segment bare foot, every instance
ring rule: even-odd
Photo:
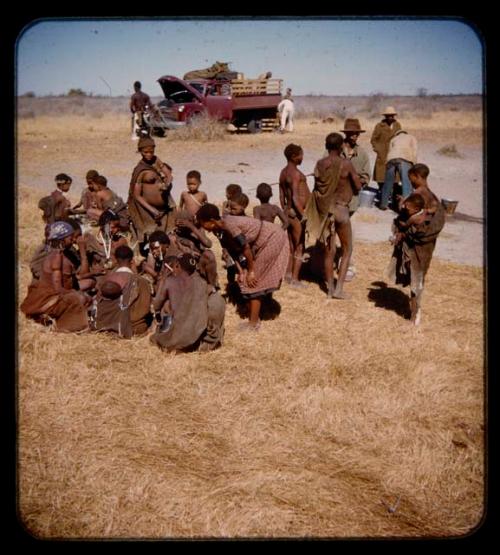
[[[421,317],[421,309],[417,309],[414,313],[412,313],[410,321],[416,326],[418,326],[420,325]]]
[[[290,286],[300,289],[307,288],[307,285],[303,283],[298,280],[292,279],[290,283]]]
[[[240,331],[251,332],[255,332],[259,330],[261,325],[260,319],[259,321],[258,322],[254,324],[248,321],[249,322],[243,322],[239,324],[238,328]]]
[[[336,288],[332,295],[333,298],[340,299],[348,299],[351,297],[348,295],[343,291]]]

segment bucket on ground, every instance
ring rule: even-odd
[[[377,193],[366,189],[364,189],[359,192],[359,207],[372,207]]]
[[[441,200],[441,204],[442,204],[447,214],[454,214],[455,211],[458,204],[458,201],[449,199],[442,198]]]

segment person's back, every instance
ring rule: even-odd
[[[352,198],[355,190],[357,190],[353,177],[353,173],[356,173],[354,167],[350,161],[339,156],[339,154],[335,152],[331,152],[328,156],[318,161],[317,166],[318,170],[323,173],[327,171],[334,163],[340,161],[340,172],[336,188],[333,195],[335,202],[347,206]]]
[[[388,162],[395,159],[401,159],[411,163],[415,163],[417,159],[417,143],[415,137],[402,130],[398,130],[389,143],[389,148],[387,156],[387,160]]]

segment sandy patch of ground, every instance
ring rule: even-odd
[[[479,266],[483,264],[484,225],[480,222],[484,215],[485,189],[483,170],[482,118],[480,112],[433,113],[432,118],[409,118],[402,124],[417,137],[419,144],[418,159],[431,168],[430,186],[438,196],[458,200],[457,213],[465,215],[474,221],[450,217],[438,241],[435,256],[458,263]],[[111,187],[126,198],[132,170],[138,160],[137,143],[130,139],[128,116],[87,118],[77,116],[53,117],[44,116],[35,118],[18,120],[18,185],[39,186],[44,189],[52,189],[54,176],[61,172],[69,173],[75,180],[71,193],[77,198],[84,186],[84,175],[92,167],[107,177]],[[221,202],[228,183],[238,183],[255,203],[255,187],[261,182],[275,183],[285,162],[283,150],[290,141],[301,145],[305,153],[302,171],[307,174],[312,172],[316,160],[322,156],[325,135],[339,128],[313,119],[297,120],[294,132],[285,134],[273,133],[229,135],[221,141],[188,143],[175,140],[174,135],[156,139],[158,156],[172,164],[174,171],[173,195],[177,201],[185,185],[185,174],[192,169],[198,169],[202,175],[202,186],[211,201]],[[390,223],[395,214],[381,212],[375,208],[363,210],[373,215],[369,220],[359,217],[356,226],[356,241],[386,241],[390,233]],[[368,150],[372,166],[375,158],[368,139],[377,119],[361,121],[367,132],[361,136],[360,144]],[[442,147],[454,143],[462,158],[444,156],[436,152]],[[313,182],[310,176],[307,181],[312,189]],[[273,201],[278,203],[277,193]]]

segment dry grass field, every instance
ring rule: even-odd
[[[284,286],[274,295],[280,312],[277,318],[265,320],[259,333],[239,332],[240,318],[234,306],[227,304],[225,345],[210,354],[164,354],[150,344],[148,337],[123,341],[105,334],[55,334],[18,314],[18,502],[20,519],[31,534],[41,538],[242,538],[451,537],[468,533],[480,523],[484,508],[484,267],[434,258],[428,273],[421,326],[416,328],[407,320],[408,290],[388,284],[383,276],[392,251],[388,241],[355,242],[357,277],[345,287],[351,298],[346,301],[328,300],[315,282],[300,291]],[[18,303],[23,300],[30,277],[28,260],[44,234],[37,201],[53,183],[54,174],[64,171],[74,176],[73,198],[78,199],[86,170],[95,167],[123,194],[137,159],[136,144],[130,140],[127,113],[99,117],[39,115],[19,118],[17,135]],[[200,168],[209,198],[220,201],[224,187],[237,177],[246,188],[257,185],[268,171],[272,182],[283,165],[282,147],[293,140],[310,153],[305,170],[321,155],[323,138],[332,126],[304,116],[293,135],[236,135],[209,142],[158,139],[158,155],[173,164],[176,198],[182,189],[185,170]],[[431,114],[427,120],[408,112],[405,122],[429,152],[452,142],[462,154],[481,149],[481,112],[448,110]],[[361,119],[370,131],[378,117]],[[443,174],[444,189],[453,178]],[[225,271],[220,267],[220,281],[225,284]],[[444,158],[450,166],[460,159]],[[364,215],[365,225],[371,225],[370,215]]]

